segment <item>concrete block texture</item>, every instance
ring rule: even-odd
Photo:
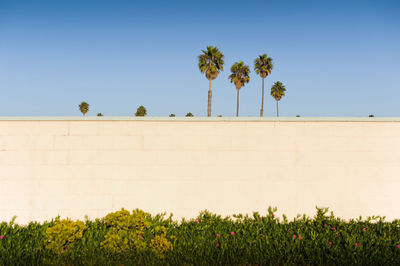
[[[93,119],[32,119],[0,119],[0,220],[8,221],[16,214],[18,223],[48,220],[57,216],[83,219],[87,215],[93,219],[122,208],[131,209],[140,208],[154,214],[166,211],[174,214],[175,219],[195,217],[200,211],[205,209],[223,215],[231,215],[237,213],[267,212],[268,205],[278,207],[278,214],[286,214],[290,218],[303,213],[311,216],[315,215],[315,206],[328,207],[337,215],[346,219],[372,215],[386,216],[388,220],[400,219],[400,206],[397,201],[400,184],[400,121],[335,119],[317,120],[310,119],[281,121],[274,119],[228,119],[220,121],[216,119],[140,119],[136,120],[122,119],[97,120]]]

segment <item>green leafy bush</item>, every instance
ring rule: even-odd
[[[312,218],[300,215],[290,221],[285,216],[278,218],[275,214],[277,208],[269,208],[265,215],[254,213],[250,216],[238,214],[231,217],[224,217],[205,211],[201,212],[197,218],[178,222],[160,215],[153,216],[140,210],[128,211],[123,209],[117,212],[111,213],[102,219],[84,222],[65,220],[58,220],[42,223],[31,223],[25,227],[12,223],[0,223],[0,265],[23,265],[27,264],[44,265],[151,265],[155,264],[184,265],[214,265],[218,264],[233,265],[343,265],[400,265],[400,220],[388,222],[382,217],[359,218],[346,221],[336,217],[326,209],[317,209],[316,215]]]

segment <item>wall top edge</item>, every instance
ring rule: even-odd
[[[0,115],[0,121],[152,121],[175,122],[173,121],[186,122],[400,122],[400,117],[357,117],[278,117],[235,117],[139,117],[117,116],[105,116],[101,117],[93,116],[84,117],[80,116],[11,116],[1,117]]]

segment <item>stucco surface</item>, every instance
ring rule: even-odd
[[[277,215],[286,214],[290,218],[303,213],[311,216],[315,215],[315,206],[328,207],[337,215],[345,219],[373,215],[384,215],[389,220],[400,218],[400,206],[398,202],[400,183],[400,122],[380,120],[360,121],[318,121],[308,120],[298,121],[250,120],[141,120],[18,120],[2,119],[0,125],[0,220],[8,221],[16,214],[18,224],[34,220],[41,221],[58,216],[83,219],[86,214],[91,218],[102,217],[107,213],[122,208],[130,209],[139,208],[152,213],[172,212],[175,218],[192,218],[204,209],[224,215],[257,211],[265,214],[269,205],[278,207]]]

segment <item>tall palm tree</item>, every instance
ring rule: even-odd
[[[254,70],[255,70],[257,74],[259,74],[262,79],[262,101],[261,105],[260,116],[263,117],[264,94],[264,79],[269,75],[270,75],[273,68],[272,58],[268,57],[266,53],[262,55],[258,55],[260,56],[254,60]]]
[[[279,113],[278,102],[285,94],[286,89],[284,85],[280,82],[279,81],[275,82],[271,89],[271,95],[276,101],[277,113],[277,117],[279,117]]]
[[[221,71],[223,71],[223,67],[224,61],[223,62],[224,55],[220,52],[218,48],[213,46],[207,46],[206,50],[202,50],[202,54],[198,56],[198,66],[201,72],[205,74],[206,78],[209,80],[208,103],[207,115],[210,117],[211,115],[211,102],[212,94],[211,85],[211,81],[216,78]]]
[[[85,115],[89,110],[89,104],[84,101],[83,100],[79,106],[79,108],[82,114],[85,116]]]
[[[249,66],[245,65],[243,61],[239,61],[241,62],[236,62],[231,68],[231,74],[229,77],[231,83],[234,83],[237,90],[237,108],[236,115],[238,118],[239,110],[239,91],[244,85],[250,81],[250,79],[249,75],[250,71]]]

